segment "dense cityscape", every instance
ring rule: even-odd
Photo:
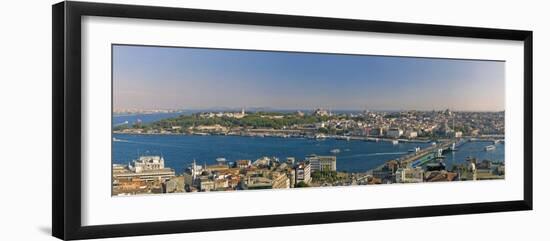
[[[492,180],[505,179],[505,85],[505,61],[435,58],[416,56],[396,56],[204,48],[114,45],[112,49],[112,196],[161,193],[227,191],[263,189],[278,189],[409,183]]]
[[[329,155],[312,154],[304,156],[288,156],[284,159],[260,155],[254,159],[242,159],[228,160],[223,155],[213,160],[193,160],[191,165],[183,167],[166,167],[163,155],[139,155],[129,164],[113,164],[113,195],[126,195],[156,193],[196,192],[338,186],[453,181],[504,179],[504,160],[479,159],[475,156],[467,157],[460,163],[447,166],[443,158],[460,149],[465,142],[484,142],[483,151],[492,152],[498,143],[504,143],[504,112],[473,112],[444,110],[438,111],[332,111],[324,109],[293,111],[256,110],[252,111],[243,109],[230,111],[204,111],[181,115],[147,123],[114,123],[113,134],[143,135],[230,136],[284,138],[305,138],[321,141],[327,139],[346,141],[388,142],[396,145],[400,143],[422,143],[423,147],[412,148],[397,158],[383,159],[383,164],[375,168],[358,172],[343,171],[338,169],[338,155],[345,150],[332,149]],[[176,110],[133,111],[117,110],[116,114],[153,113],[177,113]],[[176,168],[184,170],[176,173]]]

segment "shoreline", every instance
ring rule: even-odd
[[[422,144],[437,143],[450,140],[445,138],[435,140],[431,139],[395,139],[379,137],[353,136],[330,135],[326,135],[320,138],[314,136],[298,135],[288,135],[284,136],[275,134],[266,134],[268,135],[247,132],[239,134],[215,133],[175,133],[171,132],[159,133],[144,133],[132,132],[112,131],[112,134],[125,135],[148,136],[230,136],[241,137],[264,138],[268,138],[287,139],[285,138],[302,139],[319,140],[319,141],[331,139],[331,140],[348,141],[382,142],[392,142],[397,140],[400,143],[417,143]],[[378,171],[382,169],[391,161],[398,160],[411,154],[412,153],[408,152],[403,154],[398,158],[383,160],[383,163],[377,166],[367,170],[358,172],[338,171],[338,173],[371,175],[374,171]],[[501,139],[500,135],[491,135],[487,136],[472,137],[466,136],[459,139],[461,140],[467,140],[464,142],[492,142],[497,139]],[[112,142],[121,141],[113,137]],[[183,175],[185,171],[177,174],[179,175]],[[330,155],[336,156],[336,154],[332,153]]]
[[[265,134],[255,134],[251,133],[239,134],[231,134],[209,133],[168,133],[146,133],[130,132],[112,131],[112,134],[131,135],[141,135],[145,136],[149,135],[184,136],[230,136],[251,137],[255,137],[262,138],[266,137],[277,138],[288,138],[311,139],[321,140],[326,139],[330,139],[346,141],[358,141],[381,142],[391,142],[395,141],[407,143],[420,143],[425,144],[433,142],[437,142],[441,140],[425,139],[408,139],[402,138],[396,139],[380,137],[353,136],[331,135],[325,135],[321,137],[316,136],[300,135],[287,135]]]

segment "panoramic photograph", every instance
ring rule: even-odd
[[[342,186],[399,184],[422,185],[420,183],[499,180],[505,179],[505,61],[345,54],[129,45],[116,45],[112,46],[112,196],[201,192],[304,188],[327,188]]]

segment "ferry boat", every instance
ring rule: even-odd
[[[496,149],[496,146],[494,145],[488,145],[490,146],[485,146],[484,149],[486,151],[492,151]]]
[[[211,135],[209,133],[201,132],[194,132],[193,135],[202,136],[206,136]]]
[[[217,165],[225,165],[227,163],[227,159],[223,157],[219,157],[215,159],[217,160],[215,161],[219,164]]]

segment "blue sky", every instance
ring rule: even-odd
[[[115,110],[135,108],[141,109],[176,108],[193,109],[216,108],[268,107],[280,109],[306,109],[317,108],[359,110],[424,110],[443,109],[481,111],[491,111],[504,110],[504,62],[494,61],[464,60],[356,55],[210,49],[114,45],[113,50],[113,102]]]

